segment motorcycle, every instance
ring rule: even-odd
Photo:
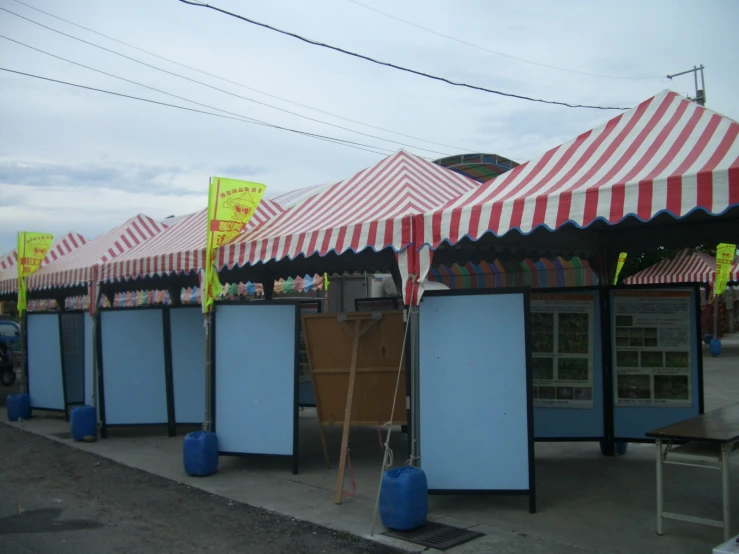
[[[0,339],[0,383],[5,386],[10,386],[14,384],[16,377],[13,360],[13,354],[10,348]]]

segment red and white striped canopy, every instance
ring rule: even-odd
[[[665,211],[677,219],[699,209],[712,214],[720,214],[739,203],[739,123],[692,102],[671,91],[665,91],[602,125],[506,173],[443,207],[424,216],[424,242],[435,248],[445,240],[453,244],[466,237],[477,240],[488,232],[500,236],[515,228],[525,235],[541,225],[553,230],[569,222],[584,228],[599,219],[614,225],[630,215],[646,221]]]
[[[131,249],[145,242],[163,231],[168,227],[147,216],[139,214],[60,259],[55,263],[40,269],[27,279],[28,290],[68,287],[88,284],[96,279],[97,268],[100,264],[116,258]]]
[[[47,255],[39,266],[39,270],[55,262],[70,253],[86,244],[87,240],[81,235],[74,232],[70,232],[55,240]],[[17,270],[17,250],[14,250],[3,257],[3,271],[0,271],[0,294],[5,293],[14,293],[18,291]]]
[[[715,258],[703,253],[691,251],[687,249],[678,254],[674,259],[664,259],[653,265],[639,272],[624,279],[624,284],[655,284],[678,283],[713,283],[715,276]]]
[[[176,223],[163,232],[135,248],[100,266],[99,280],[104,282],[129,280],[157,275],[161,276],[170,274],[196,272],[205,266],[205,257],[207,218],[207,208],[179,219]],[[252,229],[267,222],[284,211],[274,200],[263,198],[248,224],[246,229]]]
[[[376,251],[391,247],[397,252],[411,244],[411,219],[406,216],[421,214],[445,203],[478,186],[477,182],[412,154],[400,151],[376,164],[310,198],[271,221],[247,233],[220,249],[219,263],[230,267],[295,257],[299,255],[326,254],[333,251],[339,254],[350,250],[356,253],[370,247]]]

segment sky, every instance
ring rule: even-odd
[[[22,0],[27,4],[162,57],[232,81],[226,82],[153,56],[39,12],[12,0],[0,0],[0,8],[153,66],[223,90],[216,90],[77,41],[0,9],[0,67],[200,110],[218,109],[272,124],[358,143],[381,154],[263,126],[126,99],[0,71],[0,254],[14,248],[17,231],[78,232],[92,239],[140,212],[156,218],[193,212],[206,206],[209,177],[220,176],[265,183],[270,195],[347,178],[400,148],[431,159],[467,152],[495,153],[521,163],[615,116],[619,112],[546,105],[452,86],[317,47],[210,10],[171,0]],[[664,76],[705,64],[707,107],[739,120],[738,34],[739,2],[724,0],[703,3],[681,0],[498,1],[386,0],[336,0],[255,2],[210,0],[213,5],[306,37],[389,62],[453,80],[531,97],[589,105],[631,107],[666,89],[694,96],[692,74],[670,80]],[[163,91],[155,91],[60,60],[6,39]],[[207,105],[210,109],[168,96],[164,92]],[[373,11],[366,6],[412,23],[405,23]],[[459,39],[447,39],[417,26]]]

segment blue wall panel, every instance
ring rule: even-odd
[[[106,425],[135,424],[167,424],[167,411],[162,309],[136,310],[105,311],[101,313],[104,400]]]
[[[89,313],[85,313],[84,318],[84,338],[85,360],[84,375],[85,397],[85,403],[91,406],[93,402],[94,384],[94,380],[93,376],[94,366],[93,358],[94,354],[93,337],[93,320]]]
[[[59,318],[58,313],[44,314],[27,314],[27,331],[28,371],[30,402],[32,408],[42,408],[54,410],[65,410],[64,390],[60,339]]]
[[[85,360],[84,313],[67,313],[61,315],[62,321],[62,344],[64,360],[64,368],[66,392],[66,399],[68,404],[83,404],[85,399]]]
[[[536,439],[571,438],[602,438],[604,434],[603,375],[602,354],[601,313],[598,291],[592,291],[594,298],[593,316],[594,320],[593,337],[593,409],[576,409],[541,407],[534,407],[534,434]],[[580,296],[586,293],[582,292],[571,293]]]
[[[700,409],[700,394],[703,392],[699,390],[698,357],[703,354],[697,348],[698,335],[695,292],[691,289],[663,289],[650,287],[649,291],[666,290],[691,290],[690,305],[690,345],[692,405],[688,407],[662,407],[658,406],[632,407],[616,407],[614,399],[614,437],[624,439],[646,439],[647,432],[699,415]],[[612,344],[615,344],[615,326],[612,322]],[[618,373],[614,368],[614,390],[618,389],[616,379]],[[613,296],[611,292],[611,310],[614,314]],[[613,364],[615,369],[615,347]]]
[[[205,403],[205,374],[204,317],[200,309],[194,308],[171,308],[170,312],[175,418],[176,423],[202,423],[204,415]]]
[[[296,307],[292,305],[220,305],[216,309],[215,350],[215,428],[221,452],[284,455],[293,455],[296,371]]]
[[[427,476],[430,490],[529,490],[529,430],[527,365],[524,294],[518,293],[485,295],[426,296],[420,307],[420,463]]]

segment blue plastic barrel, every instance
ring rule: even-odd
[[[386,528],[404,531],[415,529],[426,523],[428,511],[428,487],[426,475],[421,469],[409,466],[385,470],[382,478],[379,509],[382,523]]]
[[[218,442],[216,434],[208,431],[200,431],[186,434],[183,445],[183,459],[185,472],[191,476],[207,476],[216,473],[219,459],[218,454]]]
[[[20,393],[22,394],[8,395],[6,405],[8,421],[12,421],[27,420],[31,418],[30,398],[28,394]]]
[[[718,339],[713,339],[710,343],[710,351],[711,355],[715,357],[721,355],[722,349],[722,345],[720,340]]]
[[[93,406],[85,405],[73,409],[70,418],[70,432],[73,440],[82,441],[87,436],[97,436],[97,430],[96,411]]]

